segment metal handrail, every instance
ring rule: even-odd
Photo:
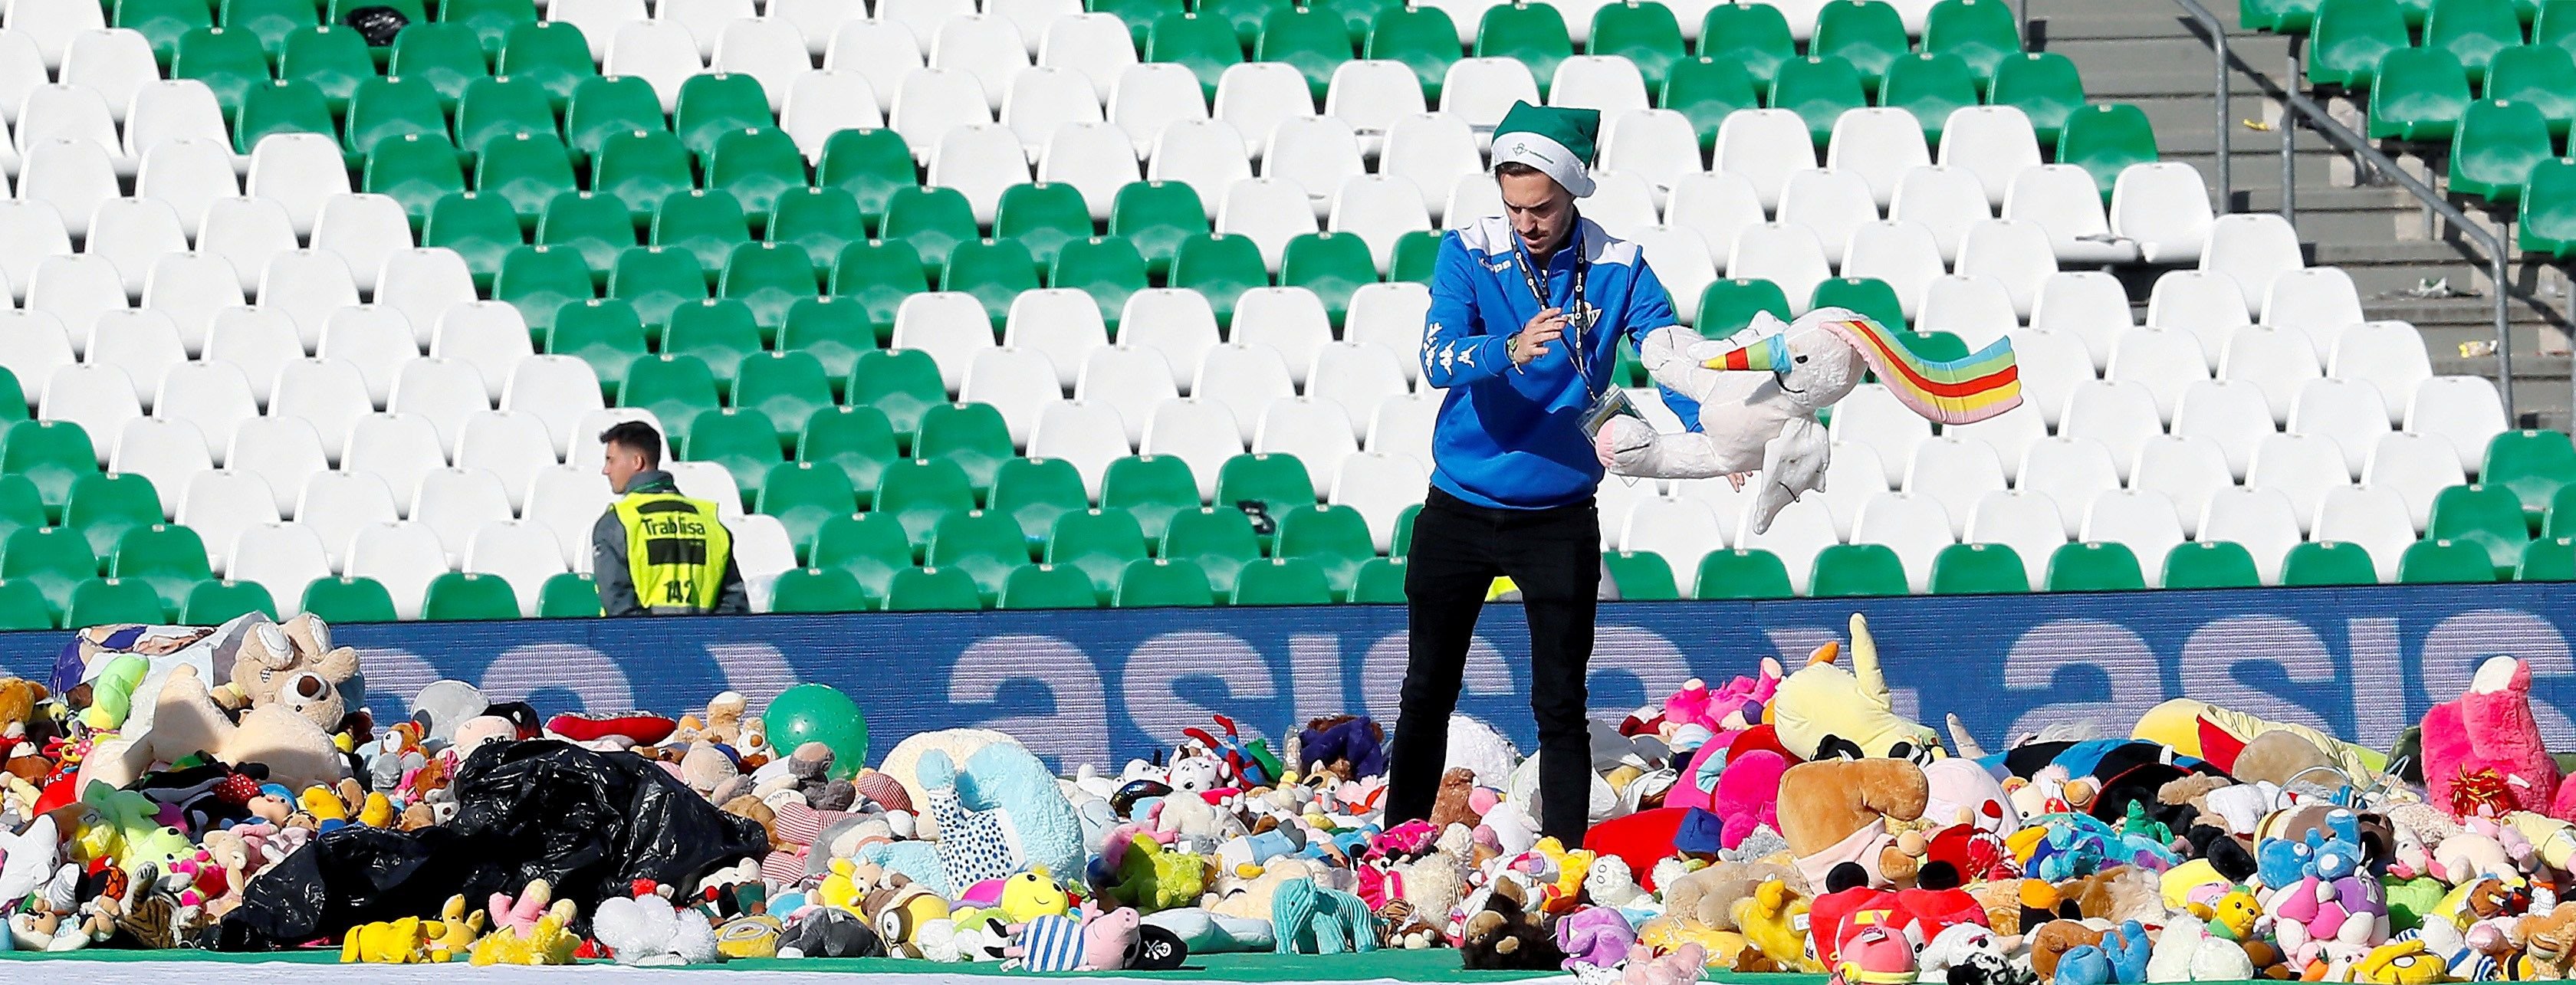
[[[2517,420],[2513,393],[2507,288],[2510,256],[2505,240],[2473,220],[2438,191],[2411,174],[2297,90],[2301,82],[2293,56],[2292,71],[2280,81],[2283,98],[2282,187],[2285,219],[2295,218],[2289,204],[2295,183],[2294,160],[2295,128],[2304,122],[2375,172],[2388,177],[2420,201],[2426,210],[2447,220],[2486,251],[2491,266],[2498,390],[2508,421]],[[2218,168],[2222,199],[2233,194],[2224,187],[2229,181],[2228,66],[2234,56],[2222,22],[2197,0],[2174,0],[2209,32],[2220,71],[2213,99],[2218,105]]]
[[[2225,23],[2196,0],[2175,0],[2179,5],[2208,32],[2212,41],[2215,64],[2215,80],[2213,92],[2217,187],[2214,211],[2220,215],[2232,211],[2231,95],[2230,76],[2231,47],[2227,41]]]

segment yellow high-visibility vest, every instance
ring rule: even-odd
[[[671,493],[632,493],[621,498],[613,507],[625,532],[631,577],[641,606],[651,612],[698,613],[713,610],[730,555],[730,535],[718,518],[715,503]]]

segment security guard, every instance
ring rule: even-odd
[[[719,519],[715,503],[681,496],[671,475],[659,468],[662,437],[651,425],[638,421],[618,422],[599,436],[604,448],[603,473],[621,496],[595,524],[593,573],[605,615],[745,614],[750,611],[743,582],[732,557],[730,535]]]

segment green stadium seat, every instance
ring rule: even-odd
[[[1426,105],[1438,105],[1447,69],[1459,58],[1460,48],[1453,19],[1439,7],[1390,5],[1381,7],[1362,46],[1363,58],[1401,62],[1413,70],[1423,89]]]
[[[1697,54],[1718,61],[1742,65],[1760,90],[1768,92],[1780,64],[1798,57],[1798,48],[1780,7],[1764,4],[1720,4],[1710,7],[1703,21]]]
[[[1251,561],[1240,570],[1229,601],[1234,605],[1307,605],[1328,604],[1336,601],[1335,593],[1323,568],[1312,560],[1301,558],[1270,558]]]
[[[1728,599],[1747,600],[1789,598],[1794,595],[1784,563],[1778,557],[1765,549],[1714,549],[1699,560],[1693,597],[1700,599]]]
[[[1653,551],[1603,551],[1602,556],[1604,575],[1614,584],[1622,600],[1671,600],[1679,597],[1673,572],[1665,558]]]
[[[487,144],[477,158],[474,179],[476,193],[497,198],[509,204],[523,227],[533,230],[550,200],[577,189],[570,158],[562,143],[550,134],[520,133]]]
[[[0,581],[0,630],[40,630],[58,628],[58,613],[38,587],[32,583]]]
[[[1317,498],[1307,469],[1292,454],[1236,454],[1221,465],[1216,481],[1214,502],[1217,507],[1244,511],[1261,510],[1274,522],[1290,510],[1315,503]],[[1266,548],[1271,539],[1266,535],[1262,540]]]
[[[416,23],[432,19],[428,15],[429,0],[336,0],[326,0],[324,7],[325,21],[331,23],[344,23],[351,12],[366,7],[385,6],[404,16],[408,22]]]
[[[2311,29],[2320,5],[2319,0],[2239,0],[2239,19],[2244,29],[2289,34],[2305,34]]]
[[[870,606],[870,595],[848,571],[818,568],[793,569],[780,573],[774,585],[769,610],[774,613],[823,614],[867,611]]]
[[[1200,80],[1203,98],[1213,98],[1216,85],[1225,68],[1242,61],[1245,43],[1237,38],[1236,29],[1222,18],[1194,13],[1165,13],[1152,22],[1140,50],[1142,61],[1175,63],[1190,69]]]
[[[422,79],[437,91],[443,107],[452,112],[471,80],[490,77],[489,64],[478,34],[469,26],[447,22],[414,22],[401,29],[394,38],[387,76]]]
[[[1129,26],[1132,41],[1140,50],[1145,43],[1148,27],[1158,18],[1165,14],[1182,12],[1185,8],[1183,0],[1084,0],[1084,9],[1089,12],[1109,13],[1118,17]]]
[[[43,593],[49,606],[58,613],[68,608],[74,586],[97,575],[100,566],[86,538],[70,527],[22,528],[12,532],[0,546],[0,579],[33,585]]]
[[[1114,197],[1108,227],[1109,235],[1124,238],[1146,262],[1149,275],[1166,278],[1184,241],[1207,237],[1210,227],[1202,201],[1190,185],[1175,181],[1163,182],[1137,182],[1124,185]]]
[[[2534,164],[2526,181],[2518,207],[2519,213],[2516,234],[2521,249],[2526,252],[2545,253],[2562,260],[2576,255],[2576,158],[2554,158]]]
[[[88,473],[73,479],[63,513],[63,525],[83,533],[98,564],[94,572],[103,575],[118,543],[128,531],[163,523],[163,512],[157,492],[148,477],[132,473]]]
[[[0,476],[0,539],[16,529],[49,526],[46,506],[34,483],[26,475],[6,474]]]
[[[946,404],[946,395],[937,366],[928,353],[918,350],[877,351],[860,354],[847,387],[849,405],[872,407],[885,414],[907,451],[912,450],[923,417],[929,408]]]
[[[650,226],[648,245],[690,254],[707,274],[719,274],[737,247],[752,242],[748,215],[731,194],[720,190],[699,190],[682,187],[659,199]]]
[[[1029,555],[1024,536],[1017,522],[1006,515],[980,510],[950,512],[934,524],[927,550],[927,565],[933,567],[961,571],[972,577],[987,606],[999,596],[1003,581],[1012,569],[1028,563]]]
[[[1058,256],[1048,278],[1049,287],[1083,290],[1094,298],[1101,311],[1105,326],[1114,339],[1125,304],[1131,294],[1149,287],[1147,263],[1130,242],[1123,237],[1109,236],[1067,243]]]
[[[2451,136],[2472,99],[2466,73],[2456,58],[2447,51],[2429,48],[2405,48],[2390,52],[2382,61],[2373,78],[2369,94],[2367,132],[2372,139],[2445,140]]]
[[[630,303],[650,330],[659,333],[681,306],[693,306],[708,299],[707,288],[709,277],[694,253],[687,250],[637,246],[623,251],[610,271],[606,296]]]
[[[2034,132],[2044,148],[2056,144],[2069,119],[2087,106],[2082,79],[2071,58],[2054,52],[2029,52],[2005,58],[1997,64],[1991,82],[1990,103],[2018,107],[2030,118]]]
[[[995,239],[1015,242],[1028,251],[1034,264],[1032,274],[1042,274],[1050,269],[1066,244],[1092,237],[1094,228],[1087,205],[1077,188],[1065,183],[1019,184],[1005,189],[998,202],[994,232]]]
[[[720,392],[731,388],[744,359],[763,350],[760,332],[749,307],[733,299],[707,299],[674,308],[657,349],[662,356],[693,357],[706,366]]]
[[[89,437],[78,424],[65,421],[19,421],[11,424],[0,441],[0,474],[25,476],[36,488],[50,518],[59,521],[77,478],[97,473],[97,458]]]
[[[2576,537],[2539,538],[2527,545],[2514,575],[2515,581],[2576,581]]]
[[[313,614],[329,623],[394,622],[398,617],[391,595],[383,584],[371,577],[321,577],[308,584],[298,604],[299,611]]]
[[[2175,545],[2165,557],[2161,587],[2175,589],[2259,588],[2262,583],[2251,554],[2241,545],[2230,542],[2187,542]]]
[[[996,607],[1002,609],[1062,609],[1099,607],[1102,603],[1084,572],[1075,569],[1042,564],[1023,564],[1007,573],[999,592]]]
[[[2306,47],[2306,77],[2311,84],[2339,86],[2348,89],[2363,89],[2369,84],[2381,59],[2389,52],[2412,45],[2405,12],[2395,0],[2319,0]]]
[[[2535,105],[2513,101],[2481,100],[2468,105],[2450,147],[2448,191],[2504,204],[2518,201],[2522,187],[2537,165],[2556,156],[2548,123]]]
[[[2446,488],[2435,496],[2425,537],[2483,549],[2499,574],[2514,568],[2526,543],[2531,539],[2521,498],[2504,486],[2476,484]]]
[[[510,582],[498,575],[460,572],[448,572],[431,579],[424,594],[422,618],[431,621],[480,620],[502,620],[519,618],[521,611]]]
[[[1408,600],[1405,590],[1406,560],[1402,558],[1371,557],[1360,566],[1355,584],[1346,601],[1361,604],[1405,604]]]
[[[765,230],[782,196],[809,187],[803,155],[789,134],[772,126],[728,131],[718,136],[705,164],[707,187],[731,192],[742,203],[756,226]]]
[[[837,406],[818,411],[807,420],[799,438],[796,460],[839,468],[848,477],[863,509],[871,507],[875,491],[886,469],[901,457],[894,430],[883,412],[872,407]]]
[[[1568,28],[1561,13],[1552,5],[1517,2],[1485,8],[1472,50],[1475,57],[1499,57],[1521,62],[1529,68],[1542,96],[1546,95],[1558,65],[1573,54]]]
[[[1836,306],[1851,309],[1887,325],[1905,325],[1901,304],[1893,288],[1883,281],[1875,278],[1845,278],[1828,279],[1818,283],[1811,296],[1810,308]]]
[[[2482,545],[2444,539],[2425,539],[2408,546],[2400,556],[2396,581],[2401,584],[2482,583],[2498,580],[2499,573],[2488,550]],[[2513,551],[2518,565],[2522,548],[2518,545]]]
[[[1395,242],[1386,279],[1390,282],[1428,283],[1433,274],[1443,233],[1436,230],[1417,230],[1400,235]]]
[[[2493,60],[2499,51],[2521,46],[2524,42],[2522,26],[2514,8],[2514,0],[2439,0],[2433,4],[2424,24],[2423,47],[2448,51],[2455,56],[2473,79],[2483,86]]]
[[[1307,7],[1317,13],[1328,15],[1343,26],[1345,42],[1355,50],[1360,48],[1382,14],[1389,10],[1402,10],[1405,5],[1402,0],[1315,0]]]
[[[975,241],[981,237],[971,206],[960,191],[945,187],[906,187],[897,189],[888,200],[881,240],[904,240],[920,253],[925,277],[936,277],[945,266],[951,253],[959,243]]]
[[[1670,64],[1657,101],[1658,107],[1678,112],[1688,119],[1699,138],[1703,153],[1712,148],[1717,130],[1727,116],[1736,111],[1760,108],[1760,103],[1755,84],[1743,65],[1707,57],[1693,57]]]
[[[1229,507],[1183,510],[1172,515],[1155,556],[1169,560],[1193,562],[1205,572],[1214,591],[1220,596],[1230,596],[1236,585],[1238,572],[1246,564],[1262,558],[1260,542],[1248,517],[1242,511]]]
[[[916,458],[897,462],[887,468],[880,481],[870,516],[885,514],[901,524],[916,559],[927,549],[932,529],[943,516],[975,509],[975,491],[963,470],[954,462],[941,459]]]
[[[779,519],[796,551],[800,562],[810,562],[813,543],[826,522],[858,513],[859,503],[849,475],[838,468],[807,462],[782,462],[770,467],[757,497],[756,512]]]
[[[822,364],[809,353],[794,351],[749,353],[743,357],[732,387],[730,406],[766,417],[778,434],[782,448],[793,449],[809,421],[817,413],[835,407],[830,383]]]
[[[1021,292],[1035,290],[1040,287],[1030,252],[1017,242],[1009,240],[971,239],[959,242],[951,252],[941,277],[941,290],[968,294],[976,298],[986,310],[991,328],[998,336],[1007,321],[1010,308]]]
[[[145,585],[157,595],[163,608],[174,614],[182,608],[197,585],[212,578],[206,548],[199,536],[189,527],[157,523],[131,528],[115,542],[108,574],[119,579]]]
[[[1100,501],[1103,509],[1124,509],[1138,522],[1143,539],[1149,546],[1160,543],[1172,517],[1179,512],[1198,509],[1201,504],[1196,483],[1187,463],[1174,455],[1131,456],[1111,461],[1103,473]]]
[[[726,257],[718,282],[718,297],[746,305],[765,342],[775,336],[796,304],[820,297],[820,283],[815,272],[815,264],[803,248],[792,244],[740,243]]]
[[[75,628],[129,623],[151,625],[167,624],[171,614],[150,586],[140,582],[111,578],[91,577],[75,585],[71,590],[65,610],[64,626]]]
[[[540,336],[550,330],[559,312],[568,305],[596,298],[591,272],[579,252],[539,246],[515,247],[504,256],[493,281],[492,298],[513,304],[532,332]]]
[[[1852,64],[1839,58],[1806,57],[1782,62],[1771,85],[1769,103],[1771,107],[1795,111],[1806,122],[1815,143],[1820,147],[1828,141],[1834,124],[1844,111],[1869,106],[1862,75]]]
[[[2523,430],[2502,432],[2491,438],[2485,450],[2480,480],[2485,486],[2505,488],[2520,500],[2530,531],[2539,532],[2558,492],[2576,481],[2576,447],[2564,432]]]
[[[857,581],[871,605],[884,599],[895,573],[913,568],[915,550],[903,525],[892,515],[872,513],[862,517],[840,517],[827,522],[817,535],[811,554],[812,566],[848,573]]]
[[[160,66],[166,70],[173,61],[180,37],[192,30],[214,27],[213,13],[208,4],[199,0],[115,0],[109,26],[133,30],[144,36]]]
[[[984,600],[975,580],[965,572],[952,569],[926,568],[906,568],[896,573],[889,583],[885,607],[886,611],[966,611],[980,609]]]
[[[759,80],[748,74],[710,73],[689,76],[680,86],[670,128],[702,162],[710,158],[721,135],[753,128],[774,128],[777,124],[769,108],[770,104]]]
[[[1684,58],[1686,47],[1675,15],[1663,3],[1631,1],[1603,6],[1593,12],[1586,54],[1624,56],[1637,66],[1650,92],[1659,90],[1668,82],[1673,65]]]
[[[1112,605],[1119,608],[1185,606],[1196,607],[1212,605],[1214,591],[1204,570],[1192,561],[1154,558],[1131,561],[1121,572]],[[0,583],[0,590],[6,590],[6,583]]]
[[[487,58],[499,56],[509,31],[519,26],[537,23],[538,15],[534,0],[442,0],[439,15],[443,21],[460,24],[473,30],[482,45]]]
[[[1278,528],[1276,557],[1301,558],[1314,562],[1324,573],[1336,600],[1346,600],[1357,580],[1361,564],[1376,556],[1365,519],[1352,506],[1308,506],[1291,508],[1274,518]]]
[[[447,194],[434,203],[422,228],[420,245],[454,250],[465,263],[479,291],[488,291],[507,255],[524,244],[518,218],[507,201],[500,198],[469,192]]]
[[[2045,584],[2047,592],[2135,590],[2146,588],[2136,555],[2125,544],[2097,542],[2072,542],[2061,546],[2052,553],[2046,567]]]
[[[818,360],[836,397],[841,393],[860,355],[876,348],[875,330],[866,311],[854,298],[824,296],[804,299],[791,306],[774,342],[780,350],[803,352]]]
[[[1411,504],[1399,512],[1389,556],[1398,557],[1408,556],[1414,524],[1421,510],[1421,504]]]
[[[1342,17],[1330,12],[1278,5],[1263,17],[1253,49],[1253,61],[1284,63],[1299,70],[1307,78],[1311,98],[1321,102],[1335,68],[1355,57],[1355,48]]]
[[[356,83],[347,99],[343,130],[343,146],[352,154],[365,155],[384,142],[406,136],[430,136],[444,141],[449,132],[441,99],[436,88],[424,79],[372,75]]]
[[[564,108],[581,79],[596,77],[596,66],[590,56],[585,38],[578,27],[568,22],[518,23],[506,31],[496,65],[497,75],[535,82],[547,91],[551,103],[559,110]]]
[[[620,390],[619,406],[641,408],[650,411],[672,431],[683,431],[682,422],[694,422],[701,413],[718,409],[720,388],[712,371],[702,359],[694,356],[664,353],[635,361],[630,367],[627,380]],[[765,419],[746,423],[767,428]]]
[[[1106,602],[1118,595],[1123,578],[1132,565],[1147,558],[1146,542],[1141,527],[1129,512],[1112,507],[1099,509],[1074,509],[1059,514],[1047,532],[1044,562],[1057,567],[1079,571],[1088,578],[1099,600]]]
[[[1782,289],[1771,281],[1737,278],[1722,278],[1711,282],[1699,299],[1695,324],[1697,331],[1710,337],[1721,337],[1750,326],[1756,312],[1767,311],[1784,320],[1791,318],[1791,309]]]
[[[16,376],[0,367],[0,424],[31,419],[27,408],[30,403]]]
[[[1900,57],[1891,64],[1880,92],[1880,105],[1908,110],[1922,126],[1927,142],[1937,145],[1947,118],[1957,109],[1978,105],[1980,80],[1958,56],[1945,53],[1917,53]]]
[[[962,468],[980,497],[988,496],[1002,464],[1017,457],[1005,421],[998,410],[986,404],[943,403],[927,408],[922,415],[913,453],[916,457],[950,460]]]
[[[1250,237],[1236,234],[1210,234],[1189,237],[1182,242],[1171,267],[1170,286],[1197,290],[1206,296],[1221,327],[1229,326],[1235,303],[1242,291],[1271,285],[1258,248]]]
[[[2159,144],[2145,111],[2132,104],[2095,104],[2082,107],[2071,114],[2057,139],[2055,162],[2080,166],[2091,174],[2107,202],[2120,172],[2133,165],[2156,162]]]
[[[863,311],[879,347],[890,341],[894,319],[903,299],[913,294],[928,292],[934,266],[924,262],[913,245],[901,241],[853,242],[835,259],[829,283],[830,295],[855,304]]]
[[[1934,556],[1930,570],[1929,589],[1933,595],[2019,593],[2030,591],[2026,566],[2014,549],[2006,545],[1985,543],[1960,543],[1944,548]]]
[[[644,78],[633,76],[593,76],[575,79],[564,108],[563,134],[572,150],[586,160],[596,157],[611,138],[637,131],[664,131],[668,129],[655,91]]]
[[[335,117],[348,113],[356,91],[366,81],[381,78],[366,44],[355,30],[335,23],[293,31],[281,43],[276,61],[276,78],[310,83],[320,90]],[[352,142],[351,150],[363,150]]]
[[[2569,0],[2540,0],[2532,23],[2531,44],[2558,47],[2576,52],[2576,6],[2563,5]]]
[[[1058,459],[1013,458],[1003,462],[995,477],[987,510],[1005,515],[1021,525],[1033,558],[1042,559],[1048,539],[1060,516],[1088,511],[1089,505],[1082,477],[1070,461]]]
[[[1812,598],[1903,595],[1909,590],[1903,563],[1890,547],[1879,544],[1839,544],[1826,547],[1816,555],[1808,593]]]
[[[682,438],[676,450],[682,460],[720,464],[733,476],[744,508],[750,508],[757,502],[772,469],[783,460],[767,418],[726,408],[700,410],[694,414],[656,415],[663,421],[689,421],[685,429],[674,428]],[[644,379],[639,375],[631,383]]]
[[[2555,137],[2565,139],[2576,120],[2576,55],[2556,46],[2526,45],[2496,52],[2482,91],[2489,98],[2529,103],[2539,109]]]
[[[612,269],[625,252],[641,245],[629,213],[622,200],[585,191],[561,193],[548,202],[538,218],[533,243],[579,254],[598,287],[605,287]]]
[[[1228,26],[1239,50],[1248,50],[1256,44],[1261,24],[1272,11],[1290,6],[1285,0],[1195,0],[1191,7],[1201,18],[1220,22]]]
[[[271,595],[265,587],[255,582],[222,581],[210,579],[195,583],[178,609],[177,619],[183,625],[219,625],[241,615],[258,612],[275,621],[280,615]],[[6,626],[5,616],[0,616],[0,626]],[[0,609],[5,609],[7,602],[0,599]],[[0,589],[0,596],[6,596],[5,589]]]
[[[814,263],[813,274],[819,278],[828,275],[841,252],[853,243],[866,243],[866,221],[850,191],[835,187],[796,187],[783,190],[763,231],[764,242],[801,247]]]
[[[609,135],[593,155],[590,190],[625,202],[634,221],[641,227],[651,220],[667,199],[693,191],[690,154],[677,137],[666,131],[637,129]]]
[[[1317,295],[1335,328],[1342,326],[1352,296],[1360,287],[1379,282],[1368,244],[1355,232],[1304,233],[1290,240],[1284,250],[1279,285],[1303,287]]]
[[[402,205],[415,231],[425,224],[430,209],[441,196],[467,190],[456,150],[441,135],[407,134],[380,142],[366,154],[362,185],[364,192],[387,195]]]
[[[840,188],[851,193],[870,222],[872,231],[883,223],[892,195],[899,189],[918,186],[918,176],[911,151],[901,135],[890,129],[853,129],[838,131],[827,139],[817,162],[817,187]]]
[[[1990,85],[1998,65],[2024,50],[2012,6],[2000,0],[1940,0],[1927,13],[1921,51],[1926,54],[1955,56],[1965,65],[1981,91]]]
[[[234,152],[248,155],[263,137],[276,133],[313,133],[336,137],[337,128],[321,90],[309,83],[300,81],[279,81],[253,85],[244,95],[233,126]]]
[[[2295,545],[2285,554],[2280,584],[2284,587],[2369,585],[2378,583],[2375,564],[2369,550],[2360,544],[2345,542],[2309,542]]]
[[[595,583],[590,575],[579,572],[562,572],[549,577],[541,585],[537,613],[539,618],[584,618],[601,616],[602,610]]]
[[[272,64],[282,52],[286,37],[298,30],[308,30],[319,25],[319,7],[307,0],[221,0],[216,21],[226,30],[246,33],[255,39]]]
[[[1912,48],[1902,18],[1894,7],[1879,0],[1830,0],[1819,12],[1809,50],[1814,56],[1843,59],[1859,71],[1865,88],[1875,94],[1890,64]]]

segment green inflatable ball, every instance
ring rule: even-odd
[[[833,751],[832,777],[842,779],[855,777],[868,759],[868,730],[862,711],[852,699],[838,689],[822,684],[801,684],[784,691],[769,703],[762,717],[768,744],[785,756],[806,742],[821,742]]]

